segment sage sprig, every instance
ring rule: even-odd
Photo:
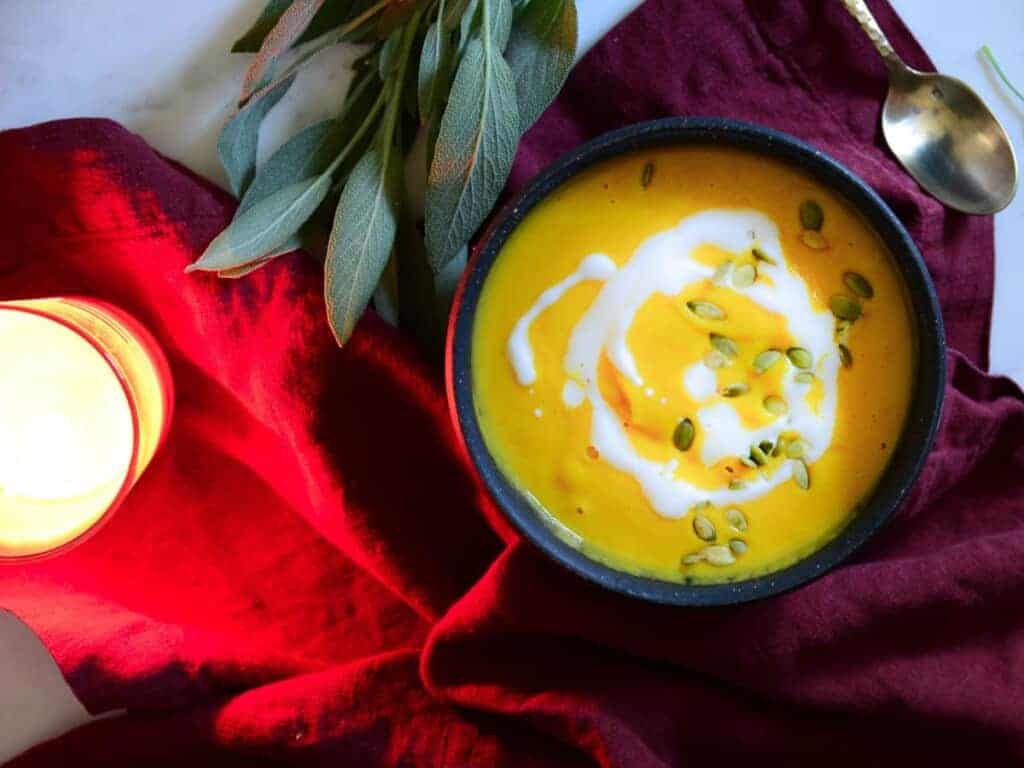
[[[240,278],[314,238],[316,228],[331,226],[324,261],[328,321],[339,344],[345,343],[370,300],[380,303],[381,314],[407,328],[420,343],[436,352],[455,283],[466,263],[466,245],[493,208],[506,181],[519,140],[563,86],[576,54],[576,0],[270,0],[255,23],[232,47],[235,52],[255,53],[242,85],[238,107],[221,132],[217,148],[232,191],[241,199],[233,220],[188,270],[210,270],[225,278]],[[259,126],[292,85],[301,69],[320,52],[341,43],[360,43],[366,50],[355,63],[351,87],[336,115],[300,130],[257,169]]]

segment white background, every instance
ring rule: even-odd
[[[223,176],[215,157],[216,134],[237,92],[246,58],[226,56],[230,44],[258,13],[263,0],[177,0],[173,4],[116,0],[0,0],[0,130],[62,117],[108,116],[141,134],[158,149],[223,184]],[[988,43],[1017,82],[1024,87],[1024,3],[1014,0],[891,0],[941,70],[961,77],[979,91],[1003,121],[1019,151],[1024,153],[1024,107],[1000,90],[976,54],[980,44]],[[0,762],[29,745],[84,720],[84,710],[74,701],[53,665],[34,637],[0,610]],[[1024,198],[1024,193],[996,219],[996,293],[991,352],[991,369],[1024,382],[1024,273],[1019,252],[1024,236]],[[339,50],[323,55],[269,118],[264,153],[298,127],[330,114],[346,88],[348,51]],[[588,47],[619,18],[639,4],[639,0],[579,0],[581,47]]]

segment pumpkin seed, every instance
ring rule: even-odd
[[[684,452],[688,450],[692,446],[695,436],[695,428],[693,422],[688,418],[683,418],[677,425],[673,433],[673,443],[678,450]]]
[[[713,349],[704,355],[703,362],[709,369],[715,370],[723,367],[729,364],[728,360],[720,351]]]
[[[703,301],[690,301],[686,303],[687,308],[694,314],[703,319],[719,321],[726,319],[726,314],[724,310],[711,302]]]
[[[838,346],[840,359],[844,367],[849,368],[853,366],[853,358],[852,353],[845,344],[840,343]]]
[[[800,222],[805,230],[821,231],[824,219],[824,214],[820,205],[814,200],[809,199],[802,202],[799,209]]]
[[[736,491],[745,489],[746,485],[744,481],[738,479],[734,479],[730,481],[728,486],[730,490]]]
[[[827,240],[819,232],[812,230],[805,230],[801,235],[801,240],[804,245],[814,250],[823,250],[828,248],[829,244]]]
[[[809,471],[807,466],[803,459],[797,459],[793,461],[793,475],[796,482],[799,487],[804,490],[808,490],[810,486],[810,480]]]
[[[787,458],[794,459],[800,459],[804,457],[807,445],[801,439],[797,439],[788,442],[785,450]]]
[[[750,449],[750,457],[757,466],[762,466],[767,463],[768,458],[760,447],[759,445],[752,445]]]
[[[844,273],[843,277],[843,281],[847,287],[861,298],[869,299],[873,298],[874,294],[873,286],[865,277],[855,272],[849,271]]]
[[[759,248],[756,247],[752,249],[752,255],[755,260],[767,263],[768,264],[775,265],[778,263],[766,254]]]
[[[739,354],[739,348],[737,344],[728,337],[714,333],[710,333],[710,341],[713,348],[728,357],[737,357]]]
[[[710,500],[705,499],[694,504],[690,509],[690,510],[695,512],[701,510],[709,508],[712,506]]]
[[[704,556],[708,563],[715,566],[726,566],[736,563],[735,558],[730,548],[724,545],[711,545],[702,550]]]
[[[794,376],[794,382],[802,384],[811,384],[814,380],[814,374],[809,371],[801,371]]]
[[[711,281],[714,285],[719,286],[724,285],[732,268],[733,264],[732,260],[726,260],[717,266],[712,276]]]
[[[714,525],[707,517],[698,514],[693,518],[692,526],[695,534],[701,539],[705,541],[713,541],[716,537],[716,530]]]
[[[743,555],[747,550],[747,545],[742,539],[733,539],[729,541],[729,547],[732,552],[737,555]]]
[[[739,458],[740,463],[745,466],[752,469],[757,468],[756,462],[750,458],[744,456]]]
[[[849,332],[852,327],[852,322],[845,320],[836,320],[836,336],[838,340],[844,343],[848,341]]]
[[[749,386],[745,383],[741,382],[737,382],[722,388],[720,392],[722,396],[730,398],[740,396],[747,393],[749,390]]]
[[[857,320],[862,314],[862,310],[861,306],[857,301],[842,294],[835,294],[830,299],[830,308],[834,316],[842,320],[853,322]]]
[[[697,552],[695,553],[689,554],[682,558],[682,564],[686,566],[694,565],[701,562],[706,558],[703,552]]]
[[[766,440],[762,441],[758,444],[761,450],[766,454],[770,454],[772,450],[773,446],[772,442]]]
[[[792,347],[787,350],[786,355],[793,364],[799,368],[804,369],[810,369],[813,364],[813,358],[809,351],[801,347]]]
[[[753,361],[753,368],[757,373],[762,374],[768,370],[780,360],[783,354],[779,351],[774,349],[769,349],[763,351],[756,356]]]
[[[730,526],[734,529],[741,532],[747,530],[747,520],[741,511],[736,508],[731,508],[725,511],[725,517]]]
[[[788,406],[786,402],[783,398],[776,395],[770,395],[764,398],[763,405],[764,409],[773,415],[780,416],[785,414],[788,410]]]
[[[756,267],[752,264],[747,263],[739,266],[733,271],[732,282],[736,288],[746,288],[752,286],[756,280],[757,276]]]
[[[780,435],[773,450],[771,455],[774,457],[778,457],[785,453],[790,442],[789,438]]]
[[[647,188],[650,184],[653,178],[654,172],[654,163],[649,161],[644,165],[641,177],[641,184],[642,188]]]

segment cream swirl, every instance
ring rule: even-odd
[[[655,511],[666,517],[681,517],[698,501],[724,505],[755,500],[791,477],[793,467],[785,461],[771,474],[754,474],[743,488],[702,488],[677,475],[678,462],[659,462],[641,456],[632,444],[618,415],[603,397],[597,382],[600,358],[605,355],[620,374],[639,388],[645,384],[626,338],[638,310],[655,292],[675,297],[692,284],[712,278],[713,270],[692,257],[700,246],[711,245],[735,254],[748,253],[754,244],[773,260],[759,264],[759,271],[770,278],[736,290],[766,310],[786,318],[791,336],[814,357],[816,377],[825,392],[818,409],[812,409],[806,398],[808,385],[795,381],[796,369],[789,367],[782,382],[790,409],[759,429],[746,429],[732,404],[720,398],[705,373],[689,366],[681,383],[692,399],[703,404],[694,417],[703,435],[700,459],[708,467],[726,457],[746,455],[751,445],[765,440],[775,442],[782,432],[798,432],[808,447],[804,460],[814,463],[830,445],[835,421],[839,361],[832,335],[834,325],[831,313],[814,309],[806,283],[788,267],[774,222],[755,210],[703,210],[646,240],[619,269],[603,253],[586,257],[576,272],[544,292],[517,323],[508,344],[508,353],[521,385],[529,385],[537,378],[528,333],[533,320],[577,283],[585,279],[604,280],[604,285],[572,330],[563,366],[567,378],[563,398],[567,407],[579,407],[585,401],[592,405],[591,441],[603,461],[635,478]]]

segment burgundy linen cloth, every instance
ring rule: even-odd
[[[110,525],[81,548],[45,563],[0,569],[0,607],[14,611],[40,635],[89,711],[129,710],[38,747],[14,762],[19,766],[254,765],[275,761],[352,766],[596,765],[640,767],[732,764],[745,757],[784,765],[948,764],[959,757],[1001,766],[1024,759],[1024,447],[1024,401],[1013,383],[983,374],[993,277],[992,220],[955,215],[921,193],[883,148],[877,118],[885,87],[884,68],[839,3],[804,0],[650,0],[579,64],[561,97],[523,141],[513,175],[513,189],[574,144],[629,122],[670,115],[727,115],[786,130],[840,158],[885,196],[920,245],[939,289],[952,350],[943,429],[912,499],[857,558],[793,593],[741,607],[693,610],[647,605],[604,591],[553,565],[503,526],[497,535],[485,520],[495,516],[453,438],[440,379],[399,334],[369,315],[344,350],[336,350],[324,323],[319,266],[295,253],[236,283],[182,272],[229,219],[232,201],[106,120],[77,120],[0,133],[0,297],[75,293],[102,297],[131,311],[154,332],[169,355],[177,388],[177,411],[168,442]],[[881,22],[910,63],[927,69],[929,61],[887,5],[874,3]]]

